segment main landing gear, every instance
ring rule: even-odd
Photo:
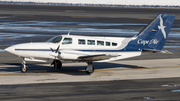
[[[86,68],[85,69],[86,73],[88,74],[92,74],[94,71],[94,69],[92,61],[88,61],[87,64],[88,64]]]
[[[55,60],[50,64],[53,65],[54,65],[55,70],[60,69],[62,66],[62,62],[59,60]]]
[[[28,69],[29,68],[25,65],[26,63],[24,59],[23,60],[22,66],[23,65],[20,70],[21,70],[22,73],[26,73]]]

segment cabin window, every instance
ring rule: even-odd
[[[113,41],[112,46],[117,46],[117,43],[114,43]]]
[[[63,45],[68,44],[72,44],[72,38],[64,38],[63,42],[62,43]]]
[[[110,46],[110,42],[106,42],[106,46]]]
[[[104,46],[104,41],[97,41],[97,45]]]
[[[78,44],[83,45],[85,45],[86,44],[84,39],[78,39]]]
[[[88,40],[88,45],[95,45],[95,40]]]

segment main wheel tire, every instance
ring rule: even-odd
[[[21,72],[24,73],[26,73],[28,69],[28,67],[26,66],[24,67],[23,65],[21,68]]]
[[[60,69],[62,66],[62,62],[58,60],[55,60],[54,66],[56,69]],[[56,66],[55,67],[55,65],[56,65]]]
[[[87,67],[86,66],[85,70],[87,74],[91,75],[94,71],[94,66],[92,71],[86,71]]]

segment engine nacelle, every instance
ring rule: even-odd
[[[72,52],[72,54],[68,53],[61,53],[59,56],[60,59],[75,60],[78,59],[78,55],[77,54],[73,54]]]

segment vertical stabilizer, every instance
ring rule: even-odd
[[[163,47],[165,43],[171,28],[175,18],[175,15],[164,14],[160,14],[147,26],[138,34],[133,38],[132,42],[139,46],[142,49],[147,49],[162,50]]]

